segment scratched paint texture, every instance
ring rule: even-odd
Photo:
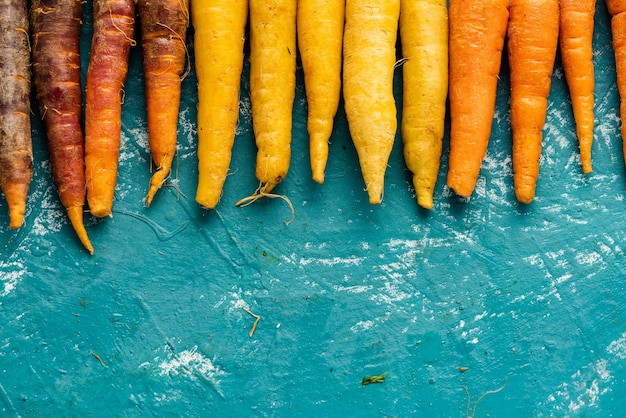
[[[214,211],[200,210],[193,200],[196,184],[196,83],[193,71],[185,78],[175,173],[149,209],[142,205],[150,178],[140,46],[133,48],[123,110],[123,141],[113,218],[86,220],[96,254],[90,258],[73,235],[52,185],[41,125],[34,115],[35,173],[23,229],[7,231],[8,218],[3,215],[0,233],[0,415],[203,416],[212,411],[229,416],[389,416],[466,417],[482,393],[499,389],[476,404],[475,416],[596,417],[620,416],[626,403],[626,292],[623,281],[626,274],[625,172],[619,135],[618,98],[608,15],[603,1],[598,2],[595,39],[597,129],[593,149],[594,173],[585,178],[581,173],[569,99],[560,60],[554,73],[536,201],[528,207],[515,203],[511,169],[507,63],[503,64],[492,137],[475,194],[468,200],[457,199],[446,187],[448,136],[432,212],[417,209],[398,137],[388,167],[383,204],[369,205],[343,113],[337,115],[325,185],[311,182],[305,124],[306,104],[300,71],[294,111],[292,170],[276,192],[289,196],[295,207],[295,221],[285,225],[291,214],[284,200],[264,200],[242,209],[233,204],[256,189],[247,64],[241,92],[241,112],[231,169],[220,206]],[[83,64],[87,62],[91,19],[89,2],[85,7]],[[384,383],[361,386],[362,377],[389,372]],[[242,309],[247,308],[261,317],[253,337],[247,336],[254,319]],[[396,71],[395,92],[400,99],[401,82]],[[8,212],[2,198],[0,213]]]

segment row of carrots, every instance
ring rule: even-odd
[[[85,200],[93,216],[103,217],[111,215],[119,155],[123,88],[127,73],[130,48],[136,43],[135,18],[140,20],[150,153],[155,169],[146,198],[147,207],[170,173],[176,145],[181,83],[190,63],[185,43],[188,26],[193,24],[195,69],[198,85],[198,180],[196,200],[203,208],[214,208],[219,202],[230,163],[238,117],[240,83],[244,60],[244,41],[249,29],[252,120],[257,149],[256,174],[260,188],[237,204],[247,204],[271,193],[289,172],[292,119],[296,79],[296,53],[300,54],[305,80],[312,179],[323,184],[334,119],[343,93],[346,116],[371,204],[381,203],[385,172],[397,129],[397,112],[392,87],[394,67],[403,65],[403,112],[400,126],[406,164],[411,172],[419,206],[429,209],[433,207],[433,192],[439,172],[447,101],[451,118],[448,186],[460,196],[469,197],[473,193],[490,136],[501,57],[506,44],[510,64],[514,186],[518,201],[529,204],[534,198],[551,77],[559,42],[574,113],[583,173],[590,173],[594,112],[594,71],[591,54],[596,0],[449,0],[407,0],[93,0],[93,35],[82,107],[79,47],[83,0],[30,0],[30,10],[27,0],[0,1],[0,37],[6,56],[0,63],[0,186],[9,206],[11,229],[22,226],[33,167],[29,120],[31,67],[38,107],[46,129],[52,172],[61,202],[83,246],[94,253],[83,222]],[[611,16],[620,95],[626,97],[626,0],[606,0]],[[395,47],[399,33],[403,58],[397,62]],[[626,106],[622,106],[621,117],[626,121]]]

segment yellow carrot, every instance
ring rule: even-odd
[[[250,88],[253,129],[258,150],[256,162],[256,177],[261,182],[260,195],[268,193],[286,177],[290,165],[293,103],[295,98],[296,68],[296,0],[249,0],[250,18]]]
[[[408,168],[413,174],[413,182],[419,206],[430,210],[433,205],[433,193],[439,172],[448,88],[448,15],[446,0],[401,0],[400,23],[400,35],[404,62],[403,67],[403,102],[401,130],[404,147],[404,157]]]
[[[240,82],[244,58],[244,40],[248,11],[248,0],[217,0],[212,2],[192,0],[192,15],[194,30],[194,39],[195,69],[198,82],[198,182],[196,194],[196,202],[206,208],[215,208],[221,197],[231,158],[239,112],[239,98]]]
[[[400,0],[346,0],[346,20],[344,32],[344,51],[343,82],[345,110],[351,136],[357,152],[370,204],[379,204],[382,198],[385,173],[397,129],[397,116],[393,90],[394,65],[396,61],[395,46],[397,37],[400,8]]]
[[[310,145],[310,161],[313,180],[319,183],[323,183],[329,151],[329,141],[333,129],[334,119],[339,105],[341,86],[342,42],[343,36],[345,0],[297,0],[297,37],[304,75],[308,109],[307,123]]]

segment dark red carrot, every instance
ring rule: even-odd
[[[9,208],[10,228],[19,228],[23,223],[29,186],[32,178],[33,164],[29,98],[31,86],[28,11],[26,0],[5,0],[0,3],[0,93],[0,153],[0,188],[5,196]]]
[[[52,173],[61,202],[66,209],[71,223],[80,240],[87,250],[93,254],[94,249],[89,240],[83,221],[83,208],[85,200],[84,139],[82,125],[82,94],[80,78],[80,37],[82,10],[81,0],[31,0],[31,23],[33,71],[36,94],[40,114],[45,125]]]
[[[92,214],[99,217],[110,216],[117,177],[121,130],[121,108],[124,83],[127,75],[130,46],[134,44],[135,5],[133,0],[93,0],[93,35],[86,84],[85,131],[85,169],[88,205]]]
[[[149,206],[156,193],[170,173],[173,159],[176,150],[178,115],[181,91],[181,81],[185,69],[187,53],[185,38],[189,22],[189,0],[138,0],[137,4],[141,23],[144,73],[146,94],[147,120],[151,158],[157,169],[153,175],[146,198],[146,205]]]

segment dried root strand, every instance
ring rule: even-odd
[[[256,190],[252,195],[246,197],[241,199],[235,203],[235,206],[244,207],[249,205],[264,197],[267,198],[278,198],[284,200],[289,206],[292,215],[290,220],[285,222],[286,225],[289,225],[295,218],[295,211],[292,203],[287,196],[278,194],[272,193],[267,192],[268,188],[270,190],[275,186],[269,183],[262,183]]]

